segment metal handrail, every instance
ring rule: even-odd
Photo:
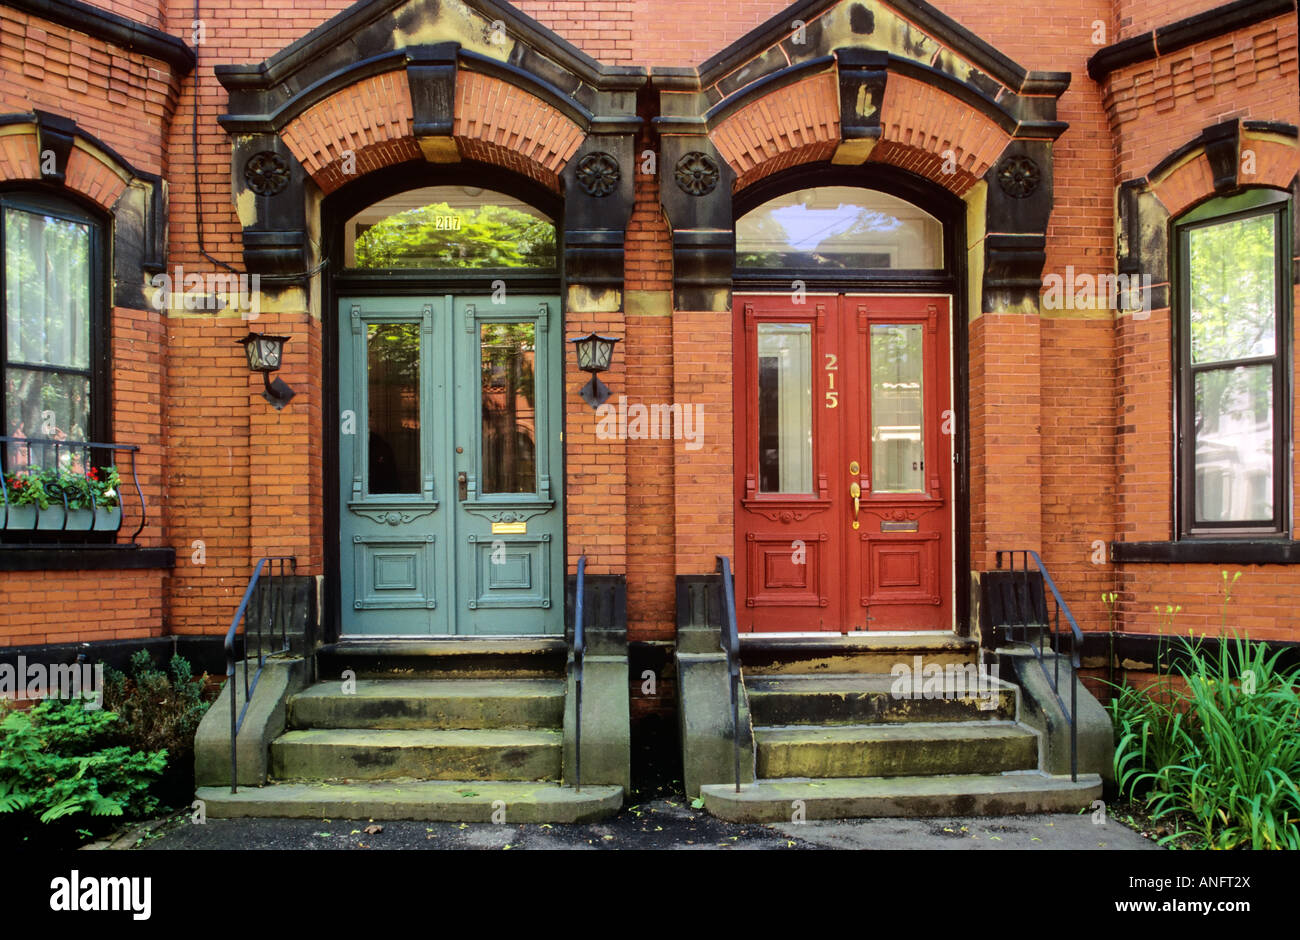
[[[90,529],[68,529],[70,507],[66,491],[60,493],[64,512],[62,524],[58,529],[41,529],[38,522],[30,529],[9,529],[11,500],[6,474],[20,472],[25,469],[58,469],[63,467],[65,455],[80,451],[82,472],[87,474],[94,465],[92,455],[94,451],[108,451],[127,455],[131,480],[136,493],[140,509],[140,523],[130,537],[129,545],[133,545],[147,523],[147,506],[136,469],[135,458],[140,449],[138,445],[9,436],[0,436],[0,497],[4,506],[3,518],[0,527],[7,531],[82,532],[96,532],[116,534],[121,531],[126,503],[120,485],[118,495],[118,515],[116,528],[95,529],[93,516]],[[33,448],[53,451],[53,463],[33,460]],[[25,451],[25,460],[15,467],[10,453],[18,447]]]
[[[1044,660],[1042,644],[1045,634],[1042,629],[1038,630],[1038,644],[1031,643],[1030,647],[1051,687],[1058,704],[1068,720],[1070,732],[1071,781],[1078,781],[1077,732],[1077,705],[1078,671],[1081,665],[1081,650],[1083,643],[1083,634],[1066,602],[1060,593],[1038,553],[1032,550],[996,551],[996,566],[1001,571],[1003,554],[1008,554],[1013,584],[1017,570],[1016,555],[1022,555],[1024,562],[1020,569],[1025,592],[1024,597],[1029,598],[1029,560],[1033,561],[1045,585],[1049,589],[1054,600],[1055,608],[1049,624],[1037,625],[1052,628],[1053,671],[1049,673]],[[1062,637],[1060,621],[1063,611],[1069,627],[1071,663],[1070,706],[1067,710],[1060,693],[1059,667],[1061,654]],[[1028,637],[1029,624],[1022,619],[1020,626]]]
[[[586,555],[580,557],[577,564],[573,654],[575,689],[575,790],[581,792],[581,733],[582,711],[583,667],[585,652],[584,614],[585,610],[585,579]]]
[[[230,692],[230,735],[231,793],[237,793],[237,737],[268,655],[289,650],[286,610],[283,605],[284,577],[287,564],[291,574],[296,572],[296,556],[265,556],[257,562],[225,639],[227,685]],[[258,592],[257,614],[255,620],[258,662],[250,684],[249,667],[249,625],[245,620],[250,602],[257,587],[264,568],[278,572],[279,580],[274,582],[276,590],[270,601],[270,623],[272,640],[276,621],[280,624],[281,644],[279,648],[269,650],[265,647],[263,625],[269,622],[266,616],[266,591]],[[235,640],[240,622],[245,622],[243,672],[244,705],[236,715],[236,673]]]
[[[734,767],[736,793],[741,792],[740,757],[739,703],[740,653],[733,581],[729,558],[716,555],[717,569],[721,576],[724,604],[724,621],[722,625],[720,645],[726,656],[729,677],[732,718]]]

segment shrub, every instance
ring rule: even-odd
[[[1300,848],[1300,669],[1284,672],[1277,667],[1281,651],[1269,655],[1266,645],[1236,638],[1235,644],[1221,639],[1217,656],[1204,653],[1199,642],[1184,640],[1185,659],[1173,668],[1187,688],[1168,691],[1160,702],[1144,691],[1121,686],[1110,707],[1116,728],[1115,775],[1122,794],[1135,798],[1145,797],[1153,819],[1169,818],[1177,825],[1164,842],[1189,837],[1209,848]]]
[[[210,703],[203,695],[207,676],[195,677],[188,660],[174,654],[166,671],[155,667],[147,650],[139,650],[132,656],[129,675],[106,668],[104,707],[120,715],[123,721],[118,728],[120,742],[144,750],[166,748],[174,763],[192,751],[195,732]]]
[[[87,710],[82,702],[46,700],[25,711],[5,703],[0,709],[0,809],[0,813],[30,813],[43,824],[84,813],[94,816],[144,816],[154,809],[158,801],[148,792],[151,784],[165,768],[166,751],[142,752],[123,745],[107,745],[119,716],[105,710]]]

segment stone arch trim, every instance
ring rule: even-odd
[[[232,194],[243,229],[244,263],[250,271],[273,275],[278,284],[303,284],[320,268],[311,237],[321,194],[329,195],[370,172],[411,161],[452,164],[462,161],[495,165],[542,184],[565,198],[565,271],[570,305],[619,308],[622,302],[622,242],[633,205],[634,138],[642,123],[636,112],[636,90],[647,80],[644,69],[604,66],[507,4],[491,0],[468,0],[456,5],[416,0],[363,0],[259,64],[216,66],[216,73],[231,97],[228,112],[219,119],[232,138]]]
[[[1056,118],[1057,101],[1069,85],[1070,73],[1027,71],[928,4],[899,0],[803,0],[694,69],[652,69],[651,80],[660,98],[658,129],[666,182],[660,196],[673,230],[675,299],[678,309],[727,310],[735,243],[730,196],[768,175],[800,164],[891,165],[926,179],[965,199],[977,210],[969,234],[980,256],[968,265],[975,277],[973,311],[1036,312],[1052,199],[1052,146],[1068,126]],[[668,174],[681,160],[718,162],[717,185],[707,192],[680,192]],[[804,22],[802,30],[790,29],[792,16]]]
[[[403,72],[387,72],[365,78],[337,92],[292,119],[280,133],[287,147],[326,195],[353,179],[392,165],[424,157],[414,131],[415,118],[409,85]],[[559,191],[561,173],[586,136],[579,125],[543,100],[496,77],[461,70],[456,77],[452,139],[461,157],[504,167]],[[345,163],[353,161],[353,173],[347,173]]]
[[[165,186],[160,176],[140,170],[99,139],[78,126],[74,120],[39,110],[31,112],[0,115],[0,181],[31,181],[61,187],[98,207],[112,219],[113,271],[113,305],[137,310],[146,308],[145,287],[150,275],[163,270],[165,251]]]

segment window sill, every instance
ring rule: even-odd
[[[1179,541],[1111,542],[1111,561],[1118,563],[1192,564],[1300,564],[1300,541],[1272,538],[1248,538],[1244,539],[1191,539]]]
[[[0,545],[0,571],[158,569],[175,567],[175,550],[171,548],[105,547],[73,547],[7,548]]]

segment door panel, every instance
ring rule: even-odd
[[[951,427],[943,429],[945,415],[951,415],[947,297],[810,295],[799,305],[788,295],[736,297],[736,445],[737,592],[742,629],[762,631],[897,629],[947,629],[953,626],[952,570]]]
[[[559,339],[548,330],[554,298],[519,297],[502,306],[484,298],[362,298],[341,300],[339,325],[340,475],[340,576],[343,635],[554,634],[562,631],[561,503],[550,482],[560,466],[558,373]]]

